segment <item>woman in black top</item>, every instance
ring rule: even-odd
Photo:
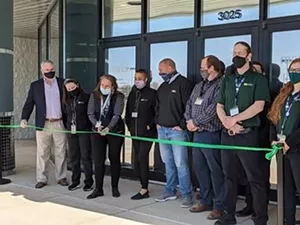
[[[125,120],[129,130],[132,136],[147,137],[151,138],[156,137],[155,116],[156,91],[147,86],[147,81],[148,75],[145,70],[137,70],[135,76],[135,84],[132,89],[129,95],[127,103]],[[134,154],[134,166],[137,174],[140,179],[142,187],[139,193],[131,197],[132,200],[137,200],[147,198],[149,198],[148,186],[149,174],[149,152],[152,146],[152,142],[133,140]]]
[[[300,193],[300,127],[300,58],[299,58],[292,61],[289,67],[289,72],[290,82],[285,85],[284,86],[275,100],[268,115],[273,124],[271,132],[271,138],[272,144],[282,143],[284,146],[283,150],[285,154],[284,159],[284,188],[285,198],[284,205],[285,225],[295,225],[296,199],[296,193]]]
[[[67,129],[71,131],[71,134],[68,134],[68,155],[70,162],[72,173],[72,184],[67,188],[71,191],[79,188],[80,186],[81,168],[80,161],[82,161],[84,169],[85,177],[84,184],[84,191],[88,191],[92,190],[93,181],[92,174],[91,146],[90,143],[90,135],[81,133],[77,135],[76,131],[90,131],[91,125],[87,115],[87,107],[89,99],[89,95],[83,92],[78,81],[74,79],[68,79],[64,81],[63,103],[65,112],[67,116]]]
[[[93,127],[93,131],[99,132],[91,135],[92,154],[95,168],[95,175],[96,187],[93,193],[86,198],[90,199],[105,195],[103,194],[103,182],[105,171],[106,150],[108,144],[109,152],[109,156],[111,172],[111,179],[112,193],[113,197],[119,197],[120,195],[118,188],[121,166],[120,158],[121,148],[124,142],[124,138],[106,134],[109,132],[123,134],[125,130],[124,123],[121,117],[124,107],[124,96],[121,92],[117,91],[118,88],[115,76],[109,75],[101,76],[97,86],[91,96],[88,105],[88,115]]]

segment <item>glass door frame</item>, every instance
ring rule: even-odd
[[[279,23],[279,19],[277,17],[276,19],[266,26],[268,27],[263,32],[263,37],[262,37],[264,45],[263,46],[264,58],[263,56],[264,62],[263,60],[264,65],[268,65],[267,68],[271,68],[272,62],[272,51],[273,41],[272,37],[273,33],[278,32],[291,31],[296,30],[300,30],[299,22],[293,21],[291,23],[291,21]],[[277,203],[277,184],[271,184],[271,190],[270,188],[269,199],[272,201],[276,201]],[[298,205],[300,205],[300,200],[298,197],[297,204]],[[267,70],[268,74],[270,74],[270,70]],[[269,81],[271,81],[271,76],[269,76]]]
[[[130,47],[135,47],[135,66],[136,68],[140,68],[141,64],[141,44],[139,40],[132,40],[116,42],[106,42],[102,39],[103,40],[99,40],[98,49],[98,58],[99,60],[97,66],[98,66],[97,71],[98,71],[97,78],[96,78],[98,83],[99,76],[100,77],[105,74],[106,74],[105,67],[106,67],[105,58],[106,50],[109,49],[115,48]],[[124,143],[121,152],[121,163],[122,167],[121,172],[121,176],[130,177],[134,177],[133,168],[132,169],[133,164],[131,162],[131,166],[126,166],[125,163],[125,141]],[[106,165],[106,167],[110,172],[110,166]],[[110,74],[113,75],[115,74]]]
[[[143,54],[144,52],[143,59],[143,65],[149,72],[151,68],[151,44],[158,44],[187,41],[187,77],[190,81],[194,82],[195,77],[197,74],[194,69],[195,49],[195,36],[194,29],[183,29],[185,30],[173,31],[167,31],[160,33],[149,33],[144,37],[143,44]],[[163,171],[150,170],[150,179],[152,180],[164,182],[166,181],[165,175]],[[156,144],[154,151],[159,151],[159,146],[160,145]],[[191,160],[190,162],[190,166],[194,166]],[[159,165],[159,169],[161,169],[162,165]],[[191,149],[189,149],[189,154],[191,153]],[[177,71],[180,72],[182,71]]]
[[[206,39],[227,37],[231,37],[245,35],[251,35],[251,43],[249,43],[252,49],[252,60],[258,60],[259,58],[259,48],[260,44],[259,39],[260,28],[259,25],[248,25],[250,26],[242,27],[237,29],[233,27],[229,29],[225,27],[217,30],[213,30],[209,29],[199,32],[197,37],[196,48],[196,61],[201,62],[199,61],[205,57],[205,41]],[[238,190],[238,194],[241,195],[245,196],[245,189],[243,186],[239,186]],[[199,64],[195,64],[195,68],[194,69],[195,71],[199,71]],[[225,65],[226,67],[230,65]],[[234,47],[233,45],[232,48]]]
[[[142,59],[141,56],[142,51],[141,50],[141,44],[139,40],[132,40],[116,42],[106,42],[102,39],[103,40],[99,40],[98,47],[98,67],[97,72],[98,70],[97,81],[99,77],[100,76],[104,74],[105,74],[105,50],[108,49],[112,48],[131,47],[136,47],[136,68],[140,68]]]
[[[205,57],[205,40],[207,39],[214,38],[218,38],[236,36],[247,35],[251,35],[251,43],[249,43],[252,49],[252,60],[258,60],[259,58],[259,26],[248,26],[250,27],[245,27],[237,29],[236,28],[226,29],[221,29],[213,31],[209,30],[200,32],[197,38],[197,42],[196,43],[198,51],[197,52],[196,56],[196,60],[200,62],[201,59]],[[199,65],[195,65],[198,67],[194,68],[199,71]],[[232,48],[234,47],[233,45]]]
[[[186,41],[188,42],[187,51],[187,73],[187,77],[190,81],[194,81],[195,72],[193,69],[194,59],[195,43],[195,39],[193,29],[185,29],[188,31],[184,33],[182,31],[178,32],[174,31],[170,32],[163,32],[165,33],[160,35],[155,33],[149,34],[147,35],[146,39],[143,44],[144,59],[145,65],[144,65],[146,69],[150,71],[151,63],[151,44],[159,44],[177,42]]]
[[[263,58],[264,61],[263,62],[264,65],[267,65],[267,68],[271,68],[272,62],[272,51],[273,41],[272,37],[273,33],[278,32],[291,31],[296,30],[300,30],[300,28],[299,23],[298,23],[294,21],[293,22],[275,23],[268,24],[267,27],[268,28],[263,31],[263,43],[265,43],[263,46],[264,57]],[[271,76],[269,76],[269,82],[271,82]],[[268,71],[269,73],[267,74],[270,74],[270,71]]]

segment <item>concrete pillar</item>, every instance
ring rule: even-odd
[[[79,81],[86,92],[90,92],[96,87],[97,71],[97,55],[98,33],[98,1],[96,0],[86,1],[88,2],[69,0],[64,2],[65,6],[65,21],[66,25],[65,36],[65,44],[66,46],[65,51],[66,61],[65,70],[65,77],[74,77]]]
[[[13,124],[13,118],[12,114],[13,110],[13,0],[1,0],[0,3],[0,69],[1,67],[0,74],[0,124],[4,125],[8,125]],[[4,129],[0,128],[0,147],[2,154],[2,168],[4,173],[11,172],[15,167],[15,157],[14,150],[13,129]]]

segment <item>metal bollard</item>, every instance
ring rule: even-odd
[[[284,182],[284,173],[283,158],[283,154],[282,150],[279,150],[277,154],[277,224],[279,225],[283,225],[284,223]],[[284,147],[281,144],[277,146],[280,147]]]

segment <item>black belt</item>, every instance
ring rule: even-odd
[[[243,134],[246,134],[253,130],[257,129],[255,128],[245,128],[244,130],[237,134],[234,134],[231,130],[223,129],[222,131],[225,133],[229,134],[231,136]]]

